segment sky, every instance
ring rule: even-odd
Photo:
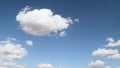
[[[120,0],[67,0],[62,0],[58,1],[54,0],[13,0],[0,0],[0,68],[120,68],[120,18]]]

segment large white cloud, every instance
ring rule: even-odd
[[[61,34],[59,35],[63,36],[67,35],[66,34],[65,30],[69,28],[68,27],[70,26],[71,23],[72,25],[73,21],[76,21],[77,23],[78,19],[73,20],[69,17],[66,18],[61,16],[61,15],[56,14],[52,11],[49,9],[44,8],[42,9],[36,9],[30,10],[30,8],[31,7],[27,6],[25,8],[20,11],[16,17],[16,19],[19,23],[23,31],[24,31],[29,34],[36,36],[51,36],[53,34],[57,35],[58,33],[58,36],[60,32]],[[63,30],[64,32],[64,33],[62,32]]]
[[[23,65],[19,65],[15,62],[13,62],[22,58],[27,55],[27,52],[25,48],[23,48],[21,44],[18,44],[13,41],[17,40],[14,38],[9,38],[11,37],[7,38],[6,40],[0,41],[0,68],[2,67],[3,68],[24,68],[24,66]]]
[[[92,61],[88,64],[89,68],[98,68],[104,66],[105,62],[104,62],[100,60],[96,60],[95,62]]]
[[[108,44],[104,46],[110,47],[113,47],[120,46],[120,40],[119,40],[115,42],[113,38],[109,37],[108,39],[107,37]]]
[[[92,56],[106,56],[119,53],[119,52],[116,48],[115,50],[111,49],[103,49],[99,48],[99,49],[92,52]]]
[[[40,68],[52,68],[54,67],[50,64],[38,64],[37,67]]]

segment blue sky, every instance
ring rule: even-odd
[[[6,44],[17,43],[21,44],[21,47],[25,49],[27,52],[26,56],[25,56],[20,59],[13,61],[18,64],[22,64],[25,68],[36,68],[37,64],[39,68],[45,68],[39,65],[45,64],[50,68],[48,64],[52,65],[52,68],[94,68],[98,67],[103,68],[110,68],[110,66],[113,68],[119,68],[120,66],[120,59],[119,52],[111,54],[105,53],[104,51],[109,51],[109,49],[115,51],[116,48],[120,52],[120,42],[119,43],[120,37],[120,7],[120,1],[118,0],[71,0],[67,1],[63,0],[58,1],[54,0],[43,0],[45,1],[39,0],[10,0],[12,1],[5,0],[1,0],[0,3],[0,41],[11,41],[8,43],[4,43],[5,45],[4,45],[0,43],[0,46],[5,46]],[[103,49],[105,54],[101,58],[102,53],[96,56],[92,55],[93,52],[98,51],[99,47],[101,50]],[[42,14],[47,16],[47,13],[53,13],[51,16],[50,20],[45,17],[43,20]],[[55,21],[55,23],[61,22],[61,20],[63,24],[61,25],[57,24],[59,28],[53,26],[54,22],[49,21],[51,20],[52,17],[52,21],[56,20]],[[109,59],[108,56],[116,55],[114,54],[118,54],[118,59],[115,58]],[[28,40],[32,42],[31,46],[25,41],[29,41]],[[33,30],[25,29],[27,27],[32,29]],[[21,16],[20,12],[23,12],[23,16]],[[42,22],[38,22],[42,20],[46,23],[46,24]],[[61,16],[60,18],[56,16],[56,18],[55,15]],[[31,11],[31,15],[27,14]],[[38,23],[38,26],[34,24],[34,23]],[[36,10],[38,11],[38,13],[33,11]],[[39,13],[41,14],[41,17],[39,17]],[[97,64],[98,62],[98,65],[95,64],[95,60]],[[104,63],[100,64],[99,61]],[[75,21],[76,18],[79,21]],[[42,25],[45,25],[43,29]],[[35,34],[34,31],[38,31]],[[14,37],[17,40],[13,40]],[[50,24],[50,26],[46,25],[47,24]],[[37,16],[34,16],[34,12],[35,14]],[[6,60],[0,59],[1,60],[5,61]],[[90,62],[94,62],[93,64]],[[29,24],[24,24],[27,23]],[[7,61],[10,62],[12,61]]]

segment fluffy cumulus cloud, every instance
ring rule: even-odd
[[[113,47],[120,46],[120,40],[119,40],[115,42],[113,38],[109,37],[108,39],[107,37],[108,44],[104,46],[110,47]]]
[[[99,49],[92,52],[92,56],[106,56],[119,53],[119,52],[116,48],[115,50],[111,49],[103,49],[99,48]]]
[[[20,11],[16,17],[16,19],[19,23],[20,27],[21,25],[22,30],[29,34],[36,36],[48,36],[55,35],[59,35],[59,33],[61,33],[60,36],[66,36],[66,34],[65,30],[69,28],[67,27],[71,26],[69,25],[72,24],[74,20],[73,20],[69,17],[66,18],[61,16],[62,15],[56,14],[52,11],[49,9],[44,8],[42,9],[36,9],[30,10],[32,9],[28,6],[25,7],[25,8]],[[75,22],[77,22],[80,20],[76,19],[75,18]]]
[[[119,53],[119,49],[116,48],[116,49],[109,49],[107,47],[116,47],[116,46],[120,46],[120,40],[116,41],[113,38],[109,37],[105,40],[108,41],[108,44],[107,45],[106,44],[104,48],[99,48],[96,50],[92,52],[92,56],[94,56],[94,57],[101,57],[102,59],[103,57],[108,58],[108,60],[115,60],[116,58],[117,60],[120,59],[120,53]],[[89,63],[89,67],[92,68],[96,67],[97,64],[98,63],[98,61],[95,62],[91,61],[91,63]],[[113,68],[111,66],[104,66],[104,68]],[[99,68],[98,66],[97,68]],[[117,68],[119,68],[118,66]],[[100,61],[99,61],[100,62]],[[103,66],[103,65],[102,66]],[[103,68],[103,67],[102,67]]]
[[[32,40],[28,40],[26,41],[25,41],[28,46],[32,46],[33,45],[33,41]]]
[[[0,44],[0,56],[3,56],[4,55],[3,59],[4,57],[4,59],[13,60],[19,59],[24,57],[27,53],[25,49],[21,47],[21,45],[20,44],[10,43],[6,43],[4,44]]]
[[[108,55],[108,59],[120,59],[120,54],[114,54],[109,56]]]
[[[24,57],[25,55],[26,57],[27,52],[25,48],[23,48],[21,44],[18,44],[13,41],[17,40],[14,38],[7,38],[6,40],[2,41],[0,41],[0,67],[9,68],[9,67],[16,68],[23,68],[23,66],[21,65],[17,65],[14,61],[18,60]]]
[[[52,68],[54,67],[50,64],[39,64],[38,63],[37,68]]]
[[[88,64],[89,68],[98,68],[104,66],[105,62],[104,62],[100,60],[96,60],[95,62],[92,61]]]

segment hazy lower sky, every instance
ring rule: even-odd
[[[120,68],[120,14],[120,0],[0,0],[0,68]]]

